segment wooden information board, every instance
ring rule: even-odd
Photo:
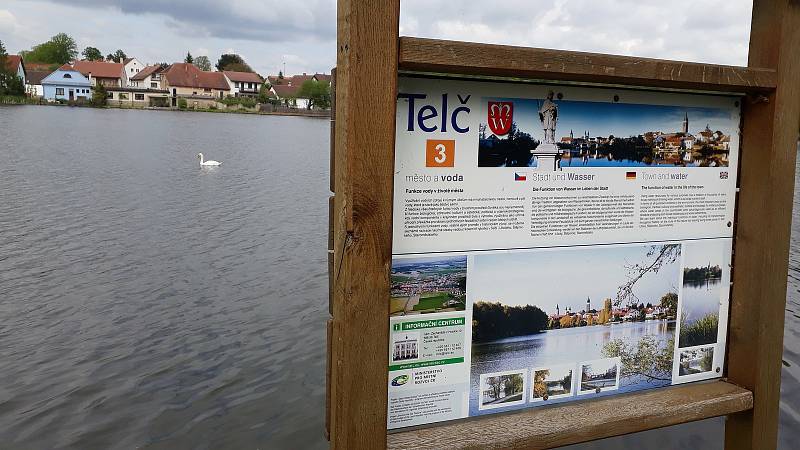
[[[332,448],[549,448],[727,414],[726,449],[773,449],[776,443],[784,308],[797,127],[800,120],[800,66],[791,53],[800,46],[800,6],[789,0],[754,3],[748,68],[460,42],[398,37],[399,1],[338,1],[339,39],[332,124],[330,236],[331,318],[328,329],[328,428]]]

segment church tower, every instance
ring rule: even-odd
[[[682,131],[684,134],[688,134],[689,124],[688,115],[688,111],[686,114],[685,112],[685,117],[682,124]]]
[[[587,297],[586,306],[586,310],[584,310],[588,313],[591,309],[590,304],[590,299],[591,298]]]

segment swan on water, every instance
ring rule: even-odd
[[[200,166],[218,166],[222,163],[214,160],[204,160],[204,156],[203,153],[198,153],[197,156],[200,160]]]

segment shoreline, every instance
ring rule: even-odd
[[[170,112],[185,112],[202,113],[256,115],[275,116],[294,116],[314,118],[331,118],[331,110],[303,110],[273,111],[258,111],[235,109],[186,108],[186,109],[175,108],[141,107],[128,107],[112,105],[100,106],[83,105],[42,102],[35,102],[27,99],[19,102],[0,101],[0,106],[22,106],[26,105],[33,106],[85,108],[98,109],[134,110],[147,111]]]

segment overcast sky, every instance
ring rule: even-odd
[[[60,31],[73,35],[81,49],[89,45],[98,47],[105,55],[119,48],[145,62],[173,62],[182,60],[188,50],[194,55],[208,55],[213,62],[224,52],[240,53],[262,75],[277,73],[285,62],[287,73],[328,72],[335,62],[336,15],[335,0],[306,0],[299,2],[271,0],[4,0],[0,4],[0,38],[11,53],[30,48]],[[748,0],[672,0],[526,0],[484,1],[406,0],[401,2],[401,34],[406,35],[577,50],[740,65],[746,64],[746,60],[752,2]]]

